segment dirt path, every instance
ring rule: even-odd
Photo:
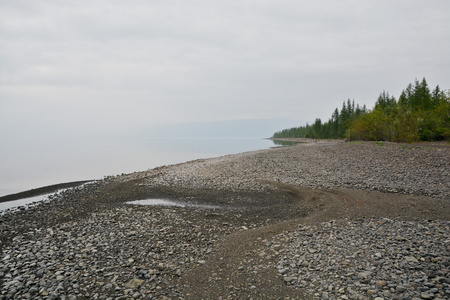
[[[300,298],[305,299],[304,295],[288,287],[276,273],[275,269],[267,267],[271,259],[264,251],[267,240],[280,233],[293,229],[297,226],[297,221],[288,221],[272,225],[241,231],[226,237],[216,248],[216,252],[208,258],[206,263],[192,270],[182,278],[181,283],[185,288],[184,293],[187,299],[225,299],[229,298],[238,299],[250,298],[261,299],[272,299],[289,297],[293,299]],[[248,269],[251,264],[252,268]]]

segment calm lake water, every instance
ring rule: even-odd
[[[273,141],[260,138],[76,138],[40,139],[36,138],[18,139],[11,140],[0,140],[0,196],[58,183],[94,179],[100,179],[106,176],[145,170],[164,165],[174,164],[196,159],[214,157],[224,155],[269,148],[274,146]]]

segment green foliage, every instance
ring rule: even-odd
[[[346,137],[351,140],[364,140],[379,141],[386,140],[386,138],[390,133],[392,129],[392,125],[389,118],[387,114],[381,110],[375,110],[365,114],[361,116],[356,120],[352,124],[350,128],[348,129]]]
[[[394,98],[383,92],[380,96],[373,110],[354,121],[347,132],[349,139],[368,140],[382,140],[398,142],[430,141],[448,139],[450,138],[450,109],[449,94],[441,91],[438,85],[431,94],[425,78],[420,83],[416,79],[414,88],[410,83],[402,93],[397,103]]]
[[[398,101],[385,90],[380,94],[372,110],[367,110],[365,106],[361,107],[350,100],[344,101],[340,111],[336,108],[327,122],[322,122],[318,117],[313,124],[284,130],[274,133],[275,138],[292,137],[326,139],[331,138],[346,138],[350,140],[386,141],[399,142],[404,142],[444,140],[450,140],[450,92],[442,91],[438,85],[431,93],[425,78],[420,82],[416,79],[414,85],[410,84],[402,92]]]
[[[420,139],[426,141],[450,139],[450,98],[447,93],[447,99],[444,101],[442,101],[431,110],[418,112],[418,132]]]
[[[383,91],[378,98],[374,109],[376,110],[380,110],[386,113],[386,114],[391,115],[395,112],[396,109],[398,104],[394,96],[390,97],[388,92]]]

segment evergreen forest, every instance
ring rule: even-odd
[[[369,109],[350,100],[344,101],[341,109],[336,108],[327,122],[322,122],[321,118],[316,118],[313,124],[282,130],[274,134],[272,138],[303,138],[326,139],[338,139],[399,142],[433,141],[450,140],[450,92],[440,89],[439,85],[431,91],[425,78],[421,81],[415,80],[414,84],[408,84],[397,99],[384,90],[378,97],[373,108]]]

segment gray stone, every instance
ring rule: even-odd
[[[296,279],[295,277],[287,276],[283,278],[286,283],[289,283],[296,280]]]
[[[396,287],[396,291],[401,293],[407,290],[407,289],[406,287],[402,285],[399,285]]]
[[[420,296],[421,296],[422,299],[433,299],[434,297],[435,296],[431,293],[422,292]]]

